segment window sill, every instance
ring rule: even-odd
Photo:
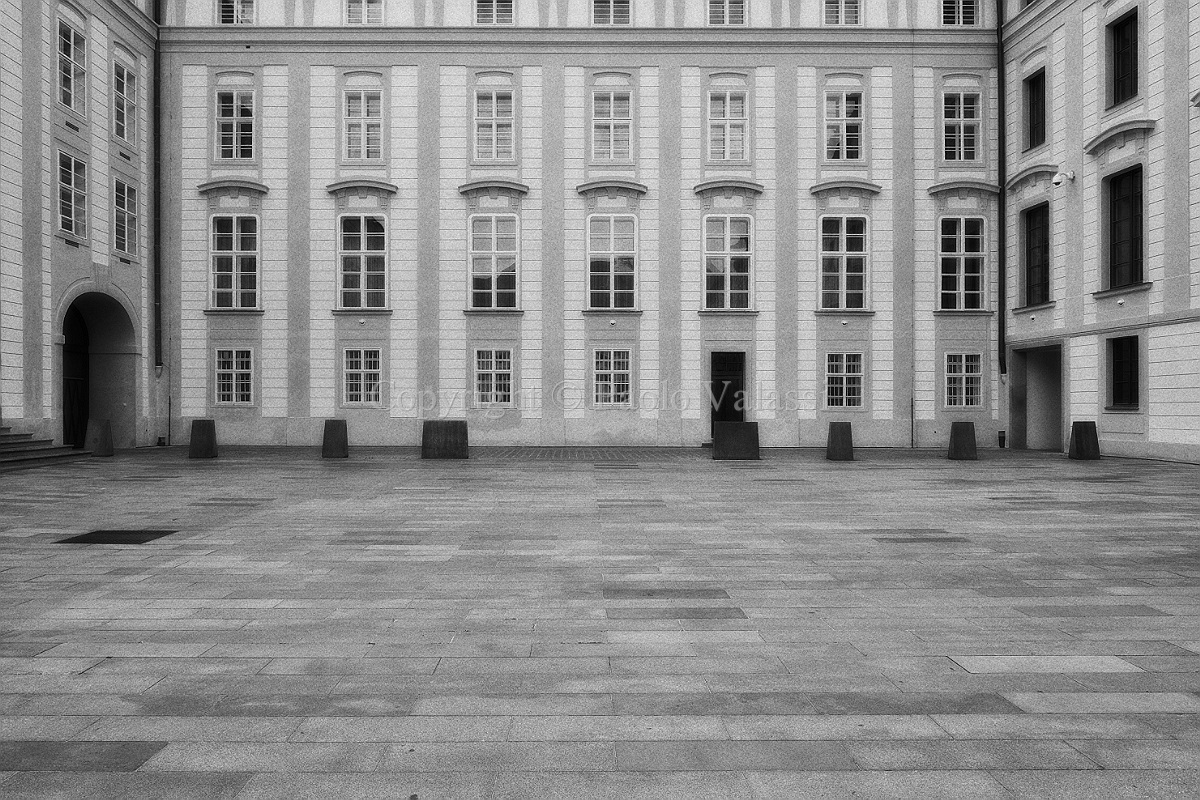
[[[463,314],[480,315],[520,315],[524,313],[523,309],[506,309],[484,308],[468,308],[463,310]]]
[[[640,315],[644,312],[640,309],[630,308],[613,309],[595,308],[582,309],[580,313],[587,315],[606,315],[610,314],[625,315]]]
[[[943,406],[941,410],[947,413],[985,413],[988,409],[981,405],[979,406]]]
[[[845,413],[852,414],[859,414],[866,413],[870,410],[863,406],[830,406],[826,405],[823,409],[824,412],[831,414]]]
[[[124,265],[133,266],[140,263],[139,259],[136,255],[125,253],[118,251],[111,251],[111,257],[112,259]]]
[[[1041,303],[1017,307],[1011,309],[1011,314],[1020,314],[1048,310],[1055,307],[1056,301],[1050,300]]]
[[[866,316],[874,316],[876,312],[868,309],[828,309],[821,308],[814,309],[814,313],[820,315],[843,315]]]
[[[761,312],[751,309],[700,309],[696,312],[702,316],[756,316]]]
[[[1141,413],[1140,407],[1135,405],[1122,405],[1120,406],[1107,406],[1103,409],[1104,413],[1123,414],[1127,415],[1132,414],[1137,414]]]
[[[708,160],[705,164],[706,168],[715,169],[732,168],[747,169],[752,166],[752,162],[748,160]]]
[[[1097,299],[1103,299],[1109,297],[1140,293],[1149,291],[1153,284],[1152,282],[1140,282],[1093,292],[1092,296]]]
[[[822,170],[828,170],[840,168],[855,171],[866,171],[869,167],[870,163],[869,158],[863,157],[856,159],[836,159],[822,158],[821,163]]]
[[[1034,145],[1027,145],[1020,154],[1022,158],[1026,157],[1043,150],[1048,150],[1050,141],[1049,137],[1043,141]]]
[[[591,159],[588,164],[588,168],[597,169],[613,168],[616,169],[632,169],[636,167],[636,161],[631,158],[627,159]]]
[[[132,166],[137,166],[134,159],[137,148],[135,144],[121,138],[113,133],[110,140],[112,150],[121,158]]]
[[[517,159],[501,160],[472,159],[470,163],[470,167],[491,168],[517,168],[519,165]]]
[[[331,313],[337,316],[389,316],[393,314],[393,310],[388,308],[364,308],[360,309],[350,308],[331,309]]]
[[[1140,103],[1142,99],[1142,94],[1140,90],[1138,93],[1117,103],[1110,104],[1105,107],[1103,114],[1105,117],[1118,115],[1127,111]]]
[[[934,311],[934,316],[955,316],[978,317],[985,317],[992,316],[996,313],[992,310],[980,309],[938,309]]]
[[[222,315],[235,315],[260,316],[265,314],[265,309],[222,308],[206,308],[203,313],[207,315],[221,316]]]
[[[79,248],[87,246],[88,242],[87,238],[80,238],[74,237],[69,234],[60,231],[56,233],[56,238],[68,246],[75,248]]]

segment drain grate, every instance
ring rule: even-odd
[[[174,530],[96,530],[61,540],[57,543],[88,544],[117,544],[130,545],[143,544],[178,532]]]

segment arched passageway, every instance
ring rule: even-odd
[[[63,444],[83,447],[88,419],[111,421],[114,447],[135,447],[137,362],[138,356],[134,327],[125,309],[113,297],[97,292],[90,292],[77,297],[67,310],[63,318],[62,403]]]

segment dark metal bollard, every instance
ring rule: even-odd
[[[962,422],[952,422],[947,459],[952,460],[978,460],[974,423],[969,421]]]
[[[349,454],[347,421],[343,419],[327,419],[324,423],[322,450],[322,458],[348,458]]]
[[[1097,425],[1095,421],[1075,421],[1072,426],[1068,454],[1070,459],[1085,460],[1097,460],[1101,457],[1098,439]]]
[[[466,420],[427,420],[423,423],[421,453],[422,459],[465,459],[469,457],[467,424]]]
[[[758,422],[715,422],[713,432],[712,460],[760,460]]]
[[[852,434],[852,423],[847,421],[841,422],[834,421],[829,423],[826,458],[832,461],[854,461],[854,452]]]
[[[217,444],[215,424],[215,420],[209,419],[196,419],[192,421],[189,454],[189,459],[212,459],[217,458]]]
[[[113,457],[114,451],[111,430],[111,422],[107,419],[102,420],[88,419],[84,448],[94,456],[101,457]]]

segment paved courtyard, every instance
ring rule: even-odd
[[[855,463],[828,463],[815,451],[767,451],[762,462],[712,462],[702,450],[476,450],[469,462],[421,462],[413,449],[357,450],[348,462],[321,461],[313,450],[226,450],[216,462],[198,462],[171,448],[0,475],[0,795],[7,797],[483,798],[1194,797],[1200,790],[1200,466],[1129,460],[1074,462],[1056,455],[985,451],[980,462],[948,462],[937,453],[860,451]],[[62,543],[95,530],[173,532],[140,544]]]

